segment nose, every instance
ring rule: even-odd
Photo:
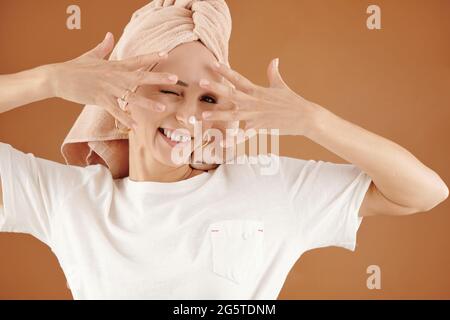
[[[202,114],[201,116],[202,111],[198,104],[194,101],[186,101],[181,105],[179,105],[176,111],[175,117],[180,124],[187,128],[194,128],[194,126],[195,121],[199,121],[202,119]]]

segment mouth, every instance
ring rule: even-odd
[[[173,147],[180,144],[187,144],[194,140],[194,137],[191,136],[185,132],[187,130],[181,130],[171,129],[159,127],[158,131],[162,138],[172,147]]]

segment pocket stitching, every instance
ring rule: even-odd
[[[256,270],[262,263],[263,259],[264,245],[264,221],[247,219],[228,219],[214,222],[210,224],[209,232],[211,233],[212,267],[212,271],[218,275],[239,284],[245,279],[252,270]],[[254,244],[249,247],[244,251],[241,251],[240,257],[233,259],[229,250],[234,246],[240,248],[247,248],[244,246],[236,246],[241,242],[251,240],[256,237]],[[253,257],[248,260],[244,269],[242,265],[239,266],[238,263],[244,263],[244,259],[249,256]],[[222,232],[221,236],[218,236],[218,232]],[[247,234],[246,238],[243,234]],[[223,246],[229,247],[225,249]],[[220,256],[221,252],[224,255]],[[220,265],[221,262],[225,265]]]

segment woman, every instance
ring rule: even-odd
[[[113,39],[109,34],[100,45],[76,59],[0,77],[0,112],[50,97],[59,97],[87,105],[62,147],[68,166],[23,153],[4,143],[0,143],[0,164],[1,194],[0,231],[29,233],[49,245],[59,260],[75,299],[132,298],[163,299],[276,299],[290,269],[305,251],[333,245],[355,250],[357,231],[364,217],[382,214],[405,215],[429,210],[448,197],[448,188],[438,175],[402,147],[338,117],[322,106],[304,99],[285,84],[279,72],[277,58],[268,67],[269,88],[258,86],[227,66],[227,26],[227,8],[222,0],[205,1],[155,1],[135,13],[122,38],[135,40],[118,43],[110,61],[102,60],[113,48]],[[226,163],[208,167],[173,161],[173,150],[180,146],[193,150],[198,147],[194,134],[195,124],[202,123],[202,137],[210,129],[236,128],[236,120],[245,123],[245,129],[278,129],[281,135],[304,135],[351,163],[343,164],[270,156],[270,160],[278,164],[276,174],[262,174],[262,162]],[[148,9],[159,17],[171,18],[181,8],[183,24],[192,17],[196,38],[187,37],[172,44],[169,55],[153,53],[135,57],[136,51],[124,49],[131,43],[137,48],[136,39],[143,39],[138,18],[162,26],[146,15]],[[132,130],[126,132],[105,120],[98,108]],[[191,137],[191,142],[169,133],[176,129]]]

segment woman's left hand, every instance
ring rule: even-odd
[[[209,111],[203,112],[203,119],[214,121],[245,121],[245,125],[244,130],[253,129],[267,129],[269,134],[277,134],[269,129],[279,129],[278,134],[283,135],[305,135],[308,130],[311,123],[312,113],[319,106],[300,96],[290,89],[283,80],[280,74],[278,66],[278,59],[274,59],[270,64],[267,71],[270,87],[263,87],[255,84],[237,72],[222,64],[215,65],[214,70],[231,82],[236,88],[216,82],[211,83],[202,79],[199,84],[203,88],[208,89],[220,96],[232,102],[233,108],[226,110]]]

